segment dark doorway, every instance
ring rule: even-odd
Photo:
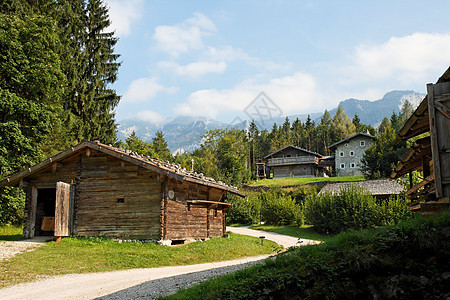
[[[54,236],[54,225],[55,211],[56,193],[56,189],[54,188],[52,189],[38,189],[37,205],[36,210],[35,236]]]

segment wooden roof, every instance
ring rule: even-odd
[[[417,135],[421,134],[425,132],[429,132],[429,127],[428,102],[427,96],[426,96],[408,120],[400,131],[393,143],[396,144],[402,140],[406,140]],[[449,82],[450,80],[450,66],[439,79],[436,83]]]
[[[365,191],[375,196],[392,195],[400,194],[404,189],[404,187],[395,181],[393,181],[386,179],[380,179],[378,180],[372,180],[352,182],[339,182],[329,183],[323,187],[319,193],[320,195],[326,192],[330,192],[334,194],[339,194],[341,190],[346,188],[353,187],[360,188]]]
[[[331,149],[338,146],[340,144],[350,140],[356,137],[361,135],[367,137],[374,139],[375,139],[375,137],[369,134],[363,133],[358,133],[344,139],[333,144],[328,147],[330,149]]]
[[[291,145],[288,145],[276,151],[271,153],[264,157],[264,159],[268,158],[273,155],[284,150],[288,148],[293,148],[293,149],[308,153],[309,154],[316,156],[320,158],[322,157],[322,155],[318,153],[308,150],[307,150],[303,148]]]
[[[178,165],[162,161],[149,157],[142,156],[135,152],[130,151],[117,148],[96,142],[85,141],[62,152],[39,163],[26,169],[14,174],[0,182],[0,186],[13,186],[18,184],[20,180],[40,171],[54,163],[62,160],[77,153],[84,151],[88,148],[96,150],[152,171],[179,181],[186,181],[227,191],[234,194],[244,197],[246,195],[241,192],[235,187],[227,185],[220,181],[216,181],[212,178],[185,169]]]
[[[431,141],[430,136],[417,140],[403,159],[393,172],[390,177],[394,179],[402,176],[412,171],[422,169],[424,163],[429,164],[432,159],[431,145]]]

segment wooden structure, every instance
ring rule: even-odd
[[[257,162],[256,165],[256,176],[257,180],[259,179],[270,178],[270,168],[263,162]]]
[[[409,173],[411,186],[412,184],[412,172],[416,170],[423,170],[423,180],[419,183],[409,189],[407,193],[413,201],[411,205],[412,209],[419,209],[425,213],[449,206],[450,200],[450,67],[436,83],[427,85],[427,95],[400,131],[394,143],[395,144],[403,140],[420,137],[414,143],[410,150],[392,174],[391,178],[397,178]]]
[[[264,159],[267,159],[267,164],[271,169],[273,174],[273,178],[285,178],[306,177],[323,176],[323,168],[318,165],[323,155],[301,148],[291,145],[285,147],[267,155]]]
[[[370,180],[351,182],[332,182],[328,183],[323,187],[319,193],[321,195],[327,192],[334,194],[339,194],[343,189],[347,189],[353,187],[364,191],[369,193],[377,199],[380,200],[389,198],[390,196],[397,195],[404,191],[404,187],[400,184],[395,181],[391,181],[387,179],[378,179],[376,180]]]
[[[225,231],[225,212],[232,206],[226,202],[227,193],[246,196],[235,188],[193,172],[184,169],[177,165],[138,155],[137,153],[123,150],[95,142],[86,141],[40,163],[16,174],[0,182],[0,186],[18,186],[26,190],[26,201],[24,221],[24,236],[31,237],[38,235],[52,235],[59,237],[72,235],[79,236],[100,236],[139,239],[170,240],[203,239],[222,236]],[[47,224],[51,218],[54,218],[54,227]]]

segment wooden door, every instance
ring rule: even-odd
[[[55,215],[55,227],[54,236],[56,237],[69,236],[69,222],[70,216],[69,218],[70,204],[70,184],[62,182],[57,182],[56,187],[56,192]]]

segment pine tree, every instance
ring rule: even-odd
[[[171,154],[166,141],[165,140],[164,135],[162,131],[157,131],[155,136],[152,141],[156,157],[157,158],[164,161],[172,161],[173,159],[172,155]]]

